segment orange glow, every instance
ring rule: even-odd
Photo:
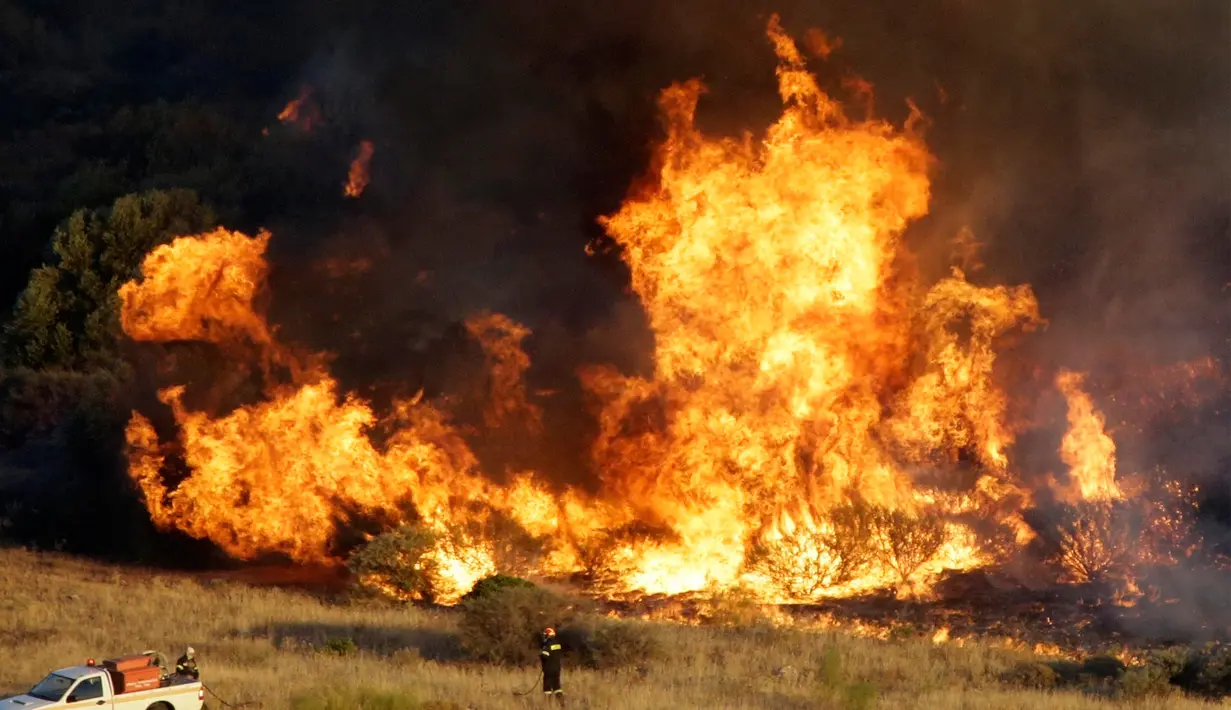
[[[321,118],[318,106],[312,101],[313,87],[305,86],[301,90],[298,96],[294,99],[290,100],[278,115],[278,119],[283,123],[295,125],[306,133],[310,133]]]
[[[359,145],[357,157],[351,162],[347,183],[344,189],[344,194],[348,197],[356,198],[360,196],[369,183],[369,164],[374,152],[374,147],[371,141],[363,140]]]

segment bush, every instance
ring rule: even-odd
[[[1218,645],[1190,652],[1181,670],[1171,681],[1187,692],[1210,698],[1219,698],[1231,695],[1231,649]]]
[[[1153,652],[1147,656],[1146,665],[1130,668],[1115,657],[1103,655],[1089,657],[1081,663],[1065,660],[1021,663],[1002,674],[1001,680],[1012,685],[1037,690],[1068,688],[1079,689],[1086,693],[1113,698],[1139,698],[1170,695],[1178,691],[1173,681],[1188,654],[1170,649]],[[1200,674],[1194,671],[1191,678],[1195,682]]]
[[[829,647],[821,659],[821,664],[816,673],[817,683],[817,698],[824,707],[838,707],[844,710],[868,710],[876,704],[878,694],[875,686],[869,683],[848,681],[840,652],[834,647]]]
[[[712,590],[707,599],[703,600],[698,609],[698,617],[702,624],[738,628],[758,627],[768,625],[769,621],[765,615],[761,606],[749,592],[736,588],[721,590]]]
[[[855,683],[846,687],[843,696],[843,703],[845,710],[870,710],[876,703],[878,695],[875,686],[868,683]]]
[[[661,639],[652,626],[633,622],[600,619],[595,622],[577,624],[564,629],[560,633],[562,644],[569,651],[576,652],[580,663],[592,669],[603,670],[630,667],[656,660],[662,657],[664,649]]]
[[[329,653],[341,656],[349,655],[357,651],[358,647],[355,641],[349,637],[335,637],[327,640],[323,646],[323,650]]]
[[[465,600],[460,604],[461,616],[459,627],[462,648],[473,658],[489,662],[516,665],[529,664],[538,658],[541,633],[544,628],[550,626],[558,629],[571,624],[580,617],[580,611],[565,599],[538,587],[510,586],[493,592]]]
[[[1125,663],[1112,656],[1098,655],[1087,658],[1081,665],[1078,673],[1089,678],[1102,679],[1119,679],[1126,671]]]
[[[1061,683],[1062,678],[1060,673],[1047,664],[1036,662],[1025,662],[1016,665],[1003,673],[1001,677],[1002,682],[1019,687],[1034,690],[1051,690]]]
[[[1171,684],[1171,676],[1165,667],[1151,665],[1129,668],[1120,679],[1120,696],[1126,698],[1143,698],[1153,696],[1167,696],[1176,692],[1177,688]]]
[[[535,588],[535,584],[522,578],[506,575],[498,574],[481,579],[475,583],[471,590],[461,597],[463,601],[485,597],[510,588]]]
[[[404,599],[418,599],[430,602],[435,599],[437,583],[437,567],[431,555],[436,539],[432,532],[413,526],[405,526],[378,536],[351,554],[347,563],[358,587],[366,591]]]

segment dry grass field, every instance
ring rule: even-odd
[[[228,701],[302,710],[381,708],[509,710],[544,706],[541,695],[514,696],[532,684],[537,673],[448,660],[454,644],[455,614],[364,602],[333,603],[304,593],[124,570],[47,554],[3,549],[0,553],[0,694],[19,693],[52,669],[94,658],[155,648],[175,657],[187,643],[196,647],[207,685]],[[1116,707],[1143,710],[1206,707],[1198,701],[1175,698],[1109,701],[1074,693],[1027,692],[1006,687],[998,679],[1000,672],[1029,655],[977,643],[935,645],[926,640],[881,641],[831,632],[705,628],[660,623],[666,656],[642,671],[596,672],[565,668],[568,707],[614,710],[750,709],[1073,710]]]

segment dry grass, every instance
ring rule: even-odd
[[[372,604],[331,604],[306,594],[227,583],[201,583],[191,578],[130,572],[50,555],[0,550],[0,695],[24,690],[51,669],[98,657],[155,648],[176,656],[187,643],[196,646],[207,684],[229,701],[257,701],[265,708],[291,708],[297,695],[317,700],[298,707],[359,707],[350,689],[390,691],[403,698],[386,706],[413,708],[418,702],[453,701],[460,708],[495,710],[543,706],[538,694],[514,697],[533,682],[535,673],[450,661],[456,645],[453,614]],[[1026,656],[981,644],[933,646],[929,641],[884,642],[831,632],[700,628],[662,624],[669,657],[643,673],[566,670],[565,683],[572,707],[618,710],[673,708],[805,710],[812,709],[902,708],[948,710],[1079,710],[1114,707],[1142,710],[1198,708],[1201,702],[1172,699],[1112,703],[1073,693],[1047,694],[1008,690],[996,680],[1000,672]],[[339,654],[325,650],[330,639],[352,639],[355,649]]]

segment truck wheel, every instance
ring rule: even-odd
[[[160,702],[150,705],[146,710],[174,710],[173,706],[168,703],[164,702]]]

